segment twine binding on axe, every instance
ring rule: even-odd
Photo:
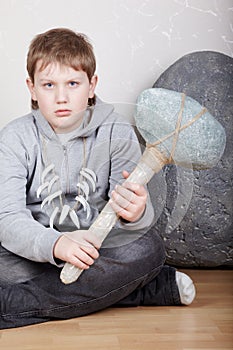
[[[146,148],[150,148],[155,147],[162,143],[166,140],[174,135],[172,147],[171,151],[169,156],[164,164],[168,163],[166,164],[172,163],[175,151],[179,136],[180,132],[192,125],[195,122],[203,115],[208,111],[205,107],[193,118],[187,123],[182,126],[181,125],[185,103],[186,94],[182,92],[181,97],[181,105],[177,120],[176,126],[174,131],[166,135],[162,138],[151,144],[146,143]],[[161,161],[164,161],[164,154],[161,153],[163,152],[159,152],[155,155],[159,157]]]

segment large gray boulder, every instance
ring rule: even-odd
[[[167,262],[174,265],[186,267],[203,266],[208,267],[233,265],[233,253],[232,246],[233,238],[233,156],[233,58],[218,52],[202,51],[188,54],[177,61],[164,72],[155,83],[153,87],[173,90],[185,93],[207,108],[212,115],[220,122],[225,129],[227,140],[225,151],[221,159],[213,169],[197,171],[185,170],[175,166],[166,166],[161,174],[156,175],[149,185],[156,214],[156,228],[164,240],[167,252]]]

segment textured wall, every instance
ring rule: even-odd
[[[1,109],[0,128],[13,118],[28,112],[30,107],[28,91],[24,82],[26,75],[25,66],[26,52],[30,41],[34,35],[52,27],[63,26],[86,33],[91,39],[94,45],[98,61],[99,84],[97,92],[104,100],[124,103],[134,103],[138,94],[146,88],[151,87],[160,74],[175,61],[187,53],[199,50],[212,50],[222,52],[231,56],[233,52],[232,22],[233,0],[97,0],[68,0],[64,1],[50,0],[0,0],[0,49]],[[127,110],[127,106],[123,107]]]

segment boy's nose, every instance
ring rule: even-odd
[[[67,103],[68,101],[68,96],[66,92],[66,89],[63,87],[58,87],[56,93],[56,103],[60,103],[59,104],[63,103]]]

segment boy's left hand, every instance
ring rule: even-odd
[[[147,198],[147,192],[146,188],[142,185],[136,183],[126,182],[121,185],[117,185],[112,192],[112,196],[110,200],[110,203],[115,212],[122,218],[130,222],[134,222],[140,219],[144,212]],[[123,171],[123,175],[126,180],[130,174],[126,171]]]

